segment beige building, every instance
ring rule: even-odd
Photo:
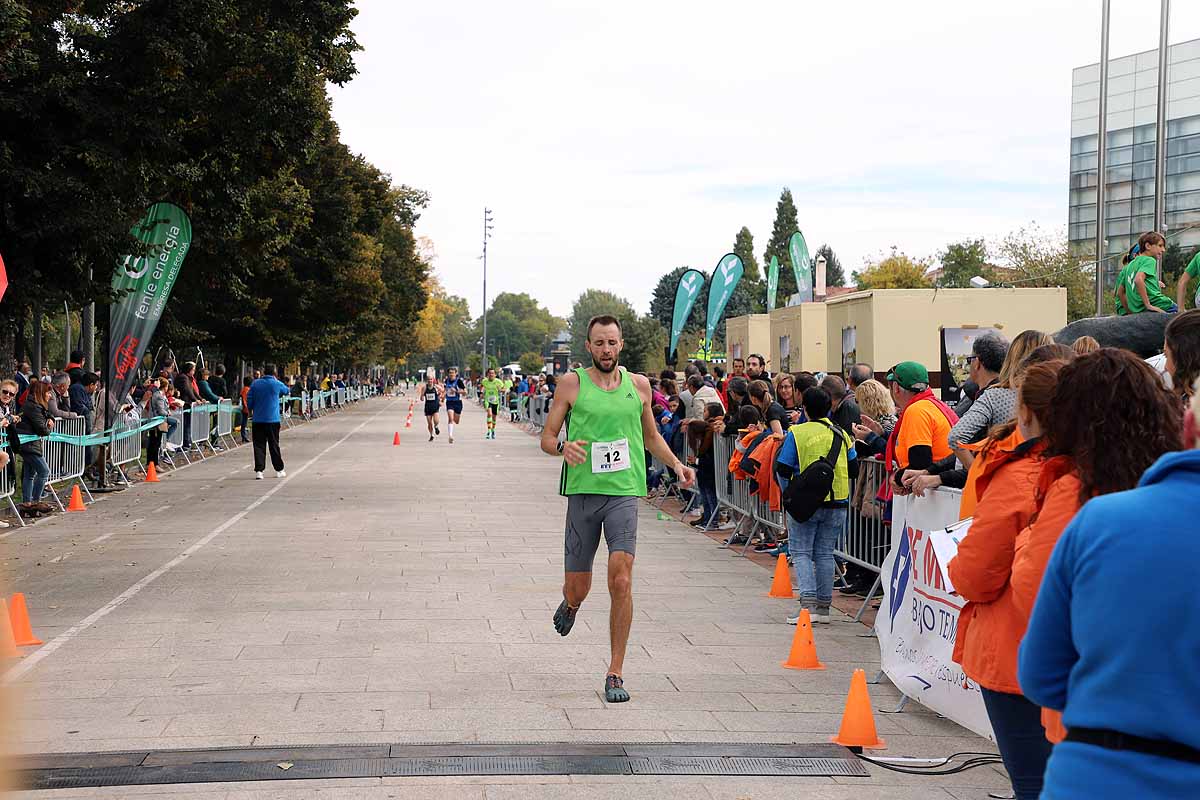
[[[916,360],[926,365],[932,374],[939,370],[941,329],[945,327],[997,327],[1011,338],[1028,327],[1053,333],[1066,324],[1066,289],[1055,288],[915,289],[873,290],[843,295],[822,303],[808,303],[774,310],[770,315],[744,316],[727,320],[727,340],[732,358],[735,342],[746,353],[769,353],[771,371],[843,371],[844,350],[851,351],[854,361],[869,363],[880,373],[901,360]]]
[[[766,346],[770,339],[770,318],[768,314],[754,314],[726,319],[726,346],[727,360],[730,365],[735,358],[745,358],[754,353],[767,354]]]

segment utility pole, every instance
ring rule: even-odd
[[[1165,235],[1166,228],[1165,217],[1166,210],[1165,200],[1167,147],[1167,119],[1169,51],[1168,44],[1169,34],[1170,0],[1161,0],[1160,11],[1160,31],[1158,61],[1158,78],[1156,132],[1155,196],[1154,209],[1154,230]],[[1163,266],[1165,253],[1157,259],[1157,276],[1161,285],[1163,275]]]
[[[1101,54],[1100,58],[1097,157],[1097,173],[1095,265],[1096,277],[1096,312],[1098,316],[1102,314],[1105,291],[1104,278],[1106,259],[1105,235],[1106,219],[1105,209],[1107,125],[1110,8],[1111,0],[1101,0],[1102,9],[1101,32]]]
[[[482,357],[480,378],[482,379],[486,373],[488,366],[487,329],[487,244],[493,228],[491,210],[485,207],[483,218],[483,247],[482,251],[483,271],[483,303],[482,326]]]

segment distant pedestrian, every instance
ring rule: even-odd
[[[284,464],[279,445],[280,419],[280,399],[289,394],[289,388],[275,377],[275,365],[268,364],[263,367],[263,376],[252,383],[246,395],[246,401],[252,422],[253,451],[255,479],[262,480],[267,449],[269,448],[272,464],[278,478],[286,477]]]

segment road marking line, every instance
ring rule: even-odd
[[[88,542],[88,544],[97,544],[115,535],[121,531],[115,530],[107,534],[102,535]],[[135,518],[129,523],[132,528],[139,523],[144,521],[144,518]]]
[[[71,556],[71,553],[67,553],[49,560],[48,564],[49,563],[59,563],[65,560]]]
[[[212,530],[202,538],[173,559],[144,577],[101,608],[53,639],[6,672],[0,680],[1,685],[11,684],[33,669],[38,663],[51,655],[84,631],[134,597],[144,588],[186,560],[268,500],[291,480],[298,476],[318,460],[348,439],[391,407],[393,401],[312,458],[242,510]]]
[[[228,476],[221,476],[216,479],[216,483],[220,483],[227,479]]]
[[[170,504],[164,504],[150,513],[155,514],[168,509],[171,507]]]

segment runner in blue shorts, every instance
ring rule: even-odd
[[[454,444],[455,425],[459,423],[463,407],[462,398],[468,389],[465,382],[459,375],[456,367],[449,367],[443,386],[448,422],[448,442]]]

